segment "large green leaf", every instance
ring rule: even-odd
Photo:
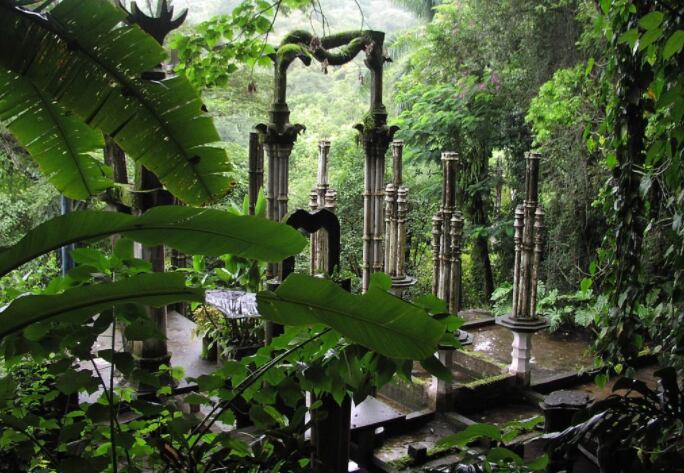
[[[98,193],[112,185],[112,181],[106,176],[105,166],[90,154],[103,150],[104,141],[101,133],[89,127],[46,96],[30,82],[0,66],[0,120],[35,159],[43,173],[58,190],[73,199],[81,200]]]
[[[265,261],[276,262],[302,251],[307,241],[300,233],[288,226],[259,217],[234,215],[221,210],[171,206],[159,206],[138,217],[122,213],[90,211],[75,212],[49,220],[35,228],[17,243],[0,251],[0,276],[43,254],[74,242],[98,240],[114,234],[121,234],[147,245],[165,244],[186,253],[213,256],[228,254]]]
[[[163,48],[137,26],[127,24],[123,13],[106,0],[63,0],[46,14],[39,14],[13,5],[7,0],[0,1],[0,65],[20,75],[41,91],[75,113],[90,126],[101,130],[114,139],[131,158],[157,175],[170,192],[189,203],[198,204],[218,198],[229,190],[231,167],[225,151],[216,145],[219,136],[197,93],[184,77],[177,76],[161,81],[142,80],[141,75],[163,61],[166,55]]]
[[[264,292],[257,295],[259,313],[266,319],[287,325],[304,325],[322,323],[331,327],[350,340],[386,356],[399,359],[423,360],[434,355],[439,341],[444,333],[445,325],[433,319],[422,309],[414,305],[407,303],[376,287],[371,287],[365,295],[353,295],[342,289],[331,281],[293,273],[280,287],[276,292]]]
[[[4,311],[0,312],[0,339],[24,329],[34,323],[59,317],[88,317],[119,304],[134,303],[152,306],[161,306],[181,301],[189,301],[200,302],[204,300],[203,290],[186,287],[184,275],[176,273],[154,273],[141,275],[111,283],[69,289],[62,294],[49,296],[44,295],[20,297],[11,303]]]

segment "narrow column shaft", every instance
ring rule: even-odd
[[[318,249],[319,253],[319,272],[327,273],[329,265],[329,244],[327,232],[323,230],[318,231],[325,237],[319,241]],[[324,207],[332,213],[336,213],[337,205],[337,192],[332,189],[328,189],[326,192]]]
[[[461,212],[455,211],[451,221],[451,239],[450,280],[448,294],[448,301],[449,312],[454,314],[460,312],[461,280],[461,243],[464,221]]]
[[[406,227],[408,207],[408,188],[402,185],[398,190],[396,202],[396,228],[394,236],[395,254],[396,265],[394,269],[395,275],[399,278],[403,278],[405,275]]]
[[[310,239],[310,272],[313,276],[319,272],[319,255],[318,240],[314,235]],[[310,211],[313,212],[318,209],[318,195],[315,190],[311,190],[310,197],[309,205]]]
[[[259,134],[256,132],[250,132],[249,149],[249,181],[248,185],[249,213],[250,215],[254,215],[259,192],[263,186],[264,164],[264,151],[259,141]]]
[[[322,403],[321,409],[317,409],[312,415],[311,437],[312,453],[311,472],[316,473],[347,473],[349,466],[351,417],[352,403],[351,399],[347,394],[339,406],[330,393],[315,397],[312,396],[312,402],[318,401]]]
[[[317,174],[317,183],[311,194],[311,200],[316,199],[316,209],[326,208],[326,195],[329,189],[329,179],[328,175],[329,163],[329,156],[331,145],[330,141],[324,140],[319,141],[319,152]],[[327,244],[328,238],[326,230],[319,230],[316,234],[311,236],[312,260],[312,274],[323,273],[327,272]],[[314,257],[314,247],[315,249],[315,260]]]
[[[363,193],[364,202],[363,242],[362,281],[363,292],[369,287],[370,278],[372,251],[372,226],[373,210],[372,187],[374,180],[374,167],[370,157],[366,157],[364,172],[364,195]]]
[[[280,174],[281,179],[278,199],[279,207],[279,212],[278,217],[279,221],[282,221],[288,212],[289,188],[289,158],[292,148],[291,146],[285,146],[281,145],[279,150],[280,152],[278,158],[279,158]]]
[[[533,260],[531,276],[530,301],[529,313],[531,318],[536,318],[537,314],[536,312],[537,290],[538,280],[542,254],[544,241],[543,237],[544,223],[544,212],[541,207],[537,207],[535,217],[535,226],[534,224],[535,235],[534,256]]]
[[[391,183],[387,185],[385,192],[385,232],[384,271],[391,276],[395,275],[394,266],[395,268],[395,247],[395,229],[393,218],[396,194],[394,184]]]
[[[451,257],[451,223],[452,213],[450,209],[446,208],[442,212],[442,216],[443,220],[442,225],[442,229],[440,245],[440,284],[438,297],[444,300],[448,300],[449,296],[449,283],[451,279],[451,267],[450,263]]]
[[[381,272],[383,269],[383,259],[384,211],[383,207],[384,195],[384,185],[385,161],[384,150],[377,149],[376,154],[376,172],[375,177],[376,179],[374,188],[375,198],[374,221],[373,238],[374,242],[373,255],[373,263],[372,272]]]
[[[536,299],[532,300],[532,269],[534,257],[534,230],[535,216],[537,207],[538,191],[539,161],[540,157],[537,153],[527,153],[526,179],[527,193],[525,201],[523,205],[524,216],[522,232],[521,255],[519,273],[519,285],[517,289],[517,296],[516,307],[518,311],[517,317],[523,319],[529,319],[533,316],[529,308],[536,304]],[[534,288],[536,298],[536,287],[535,290]]]
[[[512,313],[513,317],[519,317],[519,307],[518,302],[520,287],[520,270],[522,246],[522,232],[524,216],[524,209],[522,205],[518,205],[515,210],[514,231],[514,248],[515,252],[514,259],[513,284],[513,290]]]
[[[438,212],[432,219],[432,240],[433,264],[432,293],[438,297],[440,274],[440,244],[442,228],[442,222],[441,213]]]
[[[393,159],[392,164],[393,179],[392,183],[398,188],[403,185],[403,152],[404,142],[401,140],[394,140],[392,143],[392,155]]]
[[[329,156],[331,145],[330,141],[323,140],[319,142],[319,155],[318,166],[317,181],[319,188],[323,187],[327,188],[329,184],[328,179],[329,160]]]
[[[139,344],[139,350],[135,353],[140,359],[141,363],[145,363],[149,359],[151,362],[148,367],[155,369],[159,369],[159,364],[168,363],[170,356],[168,352],[166,339],[158,339],[157,338],[134,343]],[[142,246],[142,259],[152,262],[152,270],[155,272],[164,272],[164,246],[149,247]],[[162,334],[166,335],[167,331],[167,307],[146,307],[147,311],[150,318]]]
[[[267,187],[266,193],[267,205],[267,218],[276,221],[278,220],[277,213],[277,198],[279,178],[278,174],[277,157],[277,150],[275,144],[268,144],[266,148],[268,159],[268,164]],[[278,265],[275,263],[268,263],[267,268],[267,279],[273,279],[278,273]]]
[[[277,160],[277,154],[276,145],[270,144],[266,147],[268,159],[268,169],[266,193],[267,205],[267,218],[275,221],[277,217],[276,210],[277,188],[278,178],[277,174],[278,168],[276,164]]]
[[[268,143],[266,148],[269,162],[268,175],[267,198],[267,217],[272,220],[280,222],[287,213],[288,203],[288,195],[289,159],[293,146],[292,144],[275,142],[273,143]],[[279,263],[269,263],[267,271],[267,275],[269,279],[282,277],[281,270],[282,265]]]
[[[459,158],[457,153],[453,152],[443,152],[442,157],[443,178],[442,187],[442,199],[440,211],[441,222],[441,226],[439,238],[439,278],[437,286],[437,296],[442,299],[448,302],[451,296],[452,266],[452,253],[451,232],[452,218],[455,207],[456,183],[458,172]]]

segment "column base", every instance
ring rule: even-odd
[[[462,347],[468,346],[473,344],[473,335],[465,331],[459,329],[455,334],[456,337],[459,341]]]
[[[549,327],[548,321],[543,318],[531,319],[519,319],[513,318],[510,314],[496,319],[496,324],[504,327],[512,331],[514,336],[511,355],[512,359],[509,369],[509,373],[514,374],[519,383],[526,386],[530,384],[531,376],[532,338],[535,333]]]
[[[453,381],[446,381],[433,376],[432,379],[432,384],[430,388],[430,407],[434,409],[443,409],[448,407],[453,391]],[[455,349],[452,347],[446,347],[438,349],[437,357],[442,364],[450,371],[452,370],[454,362],[454,355]]]
[[[390,292],[397,297],[402,298],[406,290],[413,286],[417,284],[417,279],[406,275],[402,277],[392,277],[392,284]]]

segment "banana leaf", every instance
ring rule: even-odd
[[[113,138],[132,160],[155,173],[170,192],[189,204],[199,204],[218,199],[230,189],[232,168],[225,151],[217,144],[219,136],[197,92],[184,77],[176,76],[160,81],[143,80],[140,75],[154,68],[165,59],[166,53],[156,41],[137,26],[125,23],[125,14],[106,0],[62,0],[46,13],[38,13],[15,5],[7,0],[0,1],[0,65],[27,80],[39,91],[75,114],[89,126],[100,130]],[[36,127],[36,138],[41,134],[40,127]],[[13,89],[3,90],[7,94],[14,94]]]
[[[67,317],[71,319],[85,319],[118,304],[133,303],[152,306],[161,306],[182,301],[202,302],[204,298],[203,290],[186,287],[184,275],[177,273],[155,273],[140,275],[112,283],[72,288],[58,295],[34,295],[17,298],[0,313],[0,340],[35,323],[47,320],[54,320],[60,317]]]
[[[262,292],[257,295],[258,309],[263,318],[286,325],[311,325],[321,323],[331,327],[350,340],[388,357],[398,359],[423,360],[433,356],[440,340],[446,329],[445,325],[430,317],[426,311],[417,306],[408,303],[376,287],[371,287],[365,295],[354,295],[342,289],[332,281],[293,273],[275,292]]]
[[[306,245],[306,240],[300,233],[289,226],[258,217],[234,215],[221,210],[173,206],[159,206],[138,217],[116,212],[89,211],[75,212],[52,219],[36,227],[15,244],[0,251],[0,276],[43,254],[69,244],[81,241],[96,241],[114,234],[120,234],[150,246],[164,244],[189,254],[216,256],[228,254],[264,261],[276,262],[301,252]]]
[[[23,146],[28,150],[32,157],[38,164],[42,172],[58,190],[74,200],[82,200],[97,194],[112,185],[102,162],[94,158],[93,154],[99,151],[101,156],[104,143],[102,134],[86,125],[39,90],[32,83],[5,69],[0,66],[0,120]]]

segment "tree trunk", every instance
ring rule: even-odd
[[[483,290],[483,294],[487,302],[490,302],[494,289],[494,280],[489,248],[489,239],[488,235],[481,235],[475,238],[473,259],[477,267],[475,268],[477,276],[482,277]],[[489,227],[488,203],[490,199],[489,192],[489,188],[476,190],[469,198],[470,202],[470,213],[473,226],[478,227],[485,228]],[[478,167],[477,178],[479,182],[485,182],[488,177],[488,157],[490,153],[487,147],[483,146],[478,149],[474,154],[475,161],[474,165]]]
[[[481,268],[483,273],[483,280],[484,288],[483,286],[484,295],[489,302],[494,291],[494,279],[488,244],[489,246],[488,238],[480,236],[475,240],[475,248],[477,257],[480,261]]]

